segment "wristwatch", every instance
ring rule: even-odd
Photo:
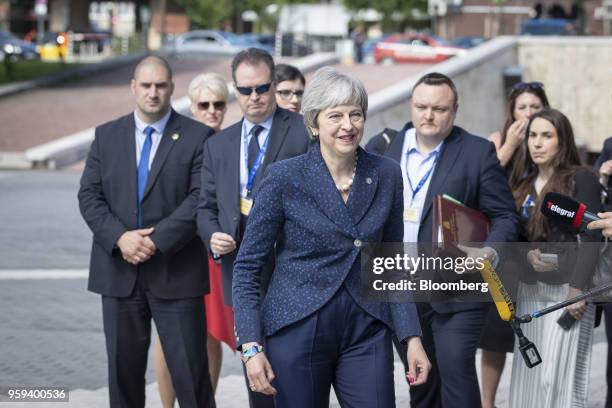
[[[241,360],[242,360],[245,365],[249,359],[262,352],[263,352],[263,346],[258,344],[256,344],[251,346],[245,350],[242,351]]]

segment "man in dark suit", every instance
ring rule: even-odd
[[[411,115],[413,122],[409,122],[390,143],[385,155],[401,163],[404,180],[404,242],[432,243],[438,238],[433,236],[432,199],[439,194],[447,194],[486,214],[491,219],[491,230],[484,249],[468,248],[468,256],[492,258],[495,264],[498,255],[494,249],[495,243],[514,241],[517,237],[519,222],[510,188],[497,158],[493,144],[454,125],[458,104],[457,91],[451,79],[439,73],[430,73],[418,80],[413,89],[411,104]],[[485,303],[418,303],[425,348],[434,367],[427,384],[411,388],[411,406],[424,408],[479,407],[481,403],[475,365],[475,354],[484,320],[489,305]],[[382,144],[381,140],[373,139],[366,147],[371,151]]]
[[[202,184],[197,212],[198,232],[213,256],[221,261],[224,297],[227,303],[231,303],[233,266],[252,202],[267,167],[271,163],[305,153],[308,148],[309,138],[301,115],[277,107],[275,99],[274,74],[274,63],[272,57],[264,51],[251,48],[237,54],[232,63],[232,74],[238,103],[244,116],[242,120],[215,135],[205,144],[202,171]],[[249,391],[250,406],[258,408],[273,407],[273,401],[271,397]],[[261,284],[265,289],[272,269],[270,264]]]
[[[203,143],[214,132],[210,128],[174,112],[169,105],[173,89],[172,75],[168,63],[160,57],[148,56],[137,65],[131,85],[136,104],[135,112],[98,127],[86,163],[78,195],[81,213],[93,233],[93,240],[88,290],[101,294],[109,370],[110,406],[132,408],[145,407],[145,375],[152,317],[155,323],[181,407],[214,407],[215,403],[209,378],[206,351],[206,327],[202,295],[208,292],[208,275],[205,249],[196,233],[195,210],[199,193]]]

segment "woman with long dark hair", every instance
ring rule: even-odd
[[[520,82],[513,86],[507,101],[505,121],[501,131],[495,132],[488,138],[494,143],[500,163],[506,170],[510,176],[515,163],[525,159],[525,150],[523,145],[529,120],[534,114],[550,106],[542,82]],[[514,342],[514,334],[508,324],[499,318],[496,308],[492,304],[480,340],[479,346],[482,350],[481,370],[482,394],[482,408],[494,408],[496,394],[506,361],[506,354],[513,352]],[[519,180],[525,174],[519,173],[515,177]]]
[[[513,169],[513,175],[521,180],[512,186],[517,207],[523,218],[524,229],[530,250],[526,252],[518,295],[518,315],[541,309],[577,295],[587,288],[598,258],[598,246],[587,243],[601,241],[600,232],[592,231],[578,236],[549,223],[539,209],[547,192],[555,192],[567,195],[584,204],[593,212],[601,211],[600,188],[597,177],[590,169],[582,165],[574,139],[572,127],[567,117],[557,110],[546,109],[533,115],[527,126],[527,136],[524,142],[527,154],[522,162],[516,163]],[[510,407],[586,407],[588,379],[595,307],[582,301],[549,314],[523,326],[524,334],[538,346],[543,362],[534,368],[527,368],[515,346],[510,397]],[[568,331],[556,323],[566,310],[576,322]]]

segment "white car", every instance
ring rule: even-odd
[[[193,30],[185,33],[177,37],[174,44],[174,51],[178,53],[197,53],[210,54],[233,55],[249,47],[261,48],[269,52],[268,47],[254,41],[250,41],[245,38],[229,32],[210,30]]]

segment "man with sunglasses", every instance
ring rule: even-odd
[[[300,155],[308,150],[309,138],[301,115],[277,107],[275,96],[276,89],[273,82],[275,67],[272,57],[266,51],[250,48],[237,54],[232,61],[232,74],[237,101],[243,114],[243,119],[218,133],[205,143],[202,170],[202,184],[197,212],[198,231],[209,251],[221,261],[224,299],[231,305],[233,265],[244,233],[249,212],[266,169],[270,163]],[[272,397],[249,391],[249,403],[252,408],[274,407]],[[273,268],[272,259],[262,274],[264,291]],[[258,346],[249,349],[246,354],[262,349]]]

